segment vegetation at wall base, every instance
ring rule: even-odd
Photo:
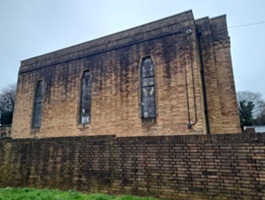
[[[113,196],[106,194],[96,193],[98,194],[86,194],[71,190],[69,191],[65,191],[46,189],[23,188],[0,188],[0,200],[155,200],[155,198],[149,197],[143,198],[145,197],[137,197],[128,195],[118,196]]]

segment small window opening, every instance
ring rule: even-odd
[[[37,82],[36,91],[35,90],[34,104],[33,115],[32,124],[32,128],[40,128],[41,126],[42,112],[43,96],[43,80],[42,82],[41,80]]]
[[[80,113],[79,122],[82,124],[86,124],[90,123],[90,114],[91,96],[91,75],[89,71],[85,71],[82,78],[81,87],[81,91],[80,108]]]
[[[154,65],[152,60],[151,57],[146,57],[142,59],[141,70],[141,110],[142,118],[145,119],[152,119],[156,118],[156,108],[155,89],[155,80]]]

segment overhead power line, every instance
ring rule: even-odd
[[[259,22],[254,23],[244,24],[239,25],[228,27],[231,28],[237,28],[250,26],[262,24],[265,24],[265,21],[261,21]]]

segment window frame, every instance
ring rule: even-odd
[[[148,55],[141,58],[140,67],[140,107],[141,113],[140,111],[141,117],[141,119],[144,121],[154,121],[155,123],[157,116],[157,109],[156,90],[156,83],[155,66],[154,62],[151,56],[149,55]],[[153,108],[150,108],[153,110],[153,114],[149,112],[149,116],[146,116],[144,112],[145,112],[146,108],[144,108],[144,88],[153,88],[152,101],[153,101],[151,105],[152,105]],[[150,59],[151,64],[153,67],[151,74],[149,71],[149,75],[144,75],[143,73],[145,60],[148,60],[146,59]],[[149,79],[149,81],[145,82],[143,81],[146,80]],[[152,115],[154,116],[150,116],[150,114]]]
[[[80,80],[80,89],[79,102],[79,106],[78,111],[79,109],[78,116],[78,124],[88,125],[91,124],[91,104],[92,94],[91,96],[92,88],[92,75],[90,70],[84,70],[82,73]],[[83,88],[84,78],[86,73],[90,74],[89,75],[89,82],[90,82],[88,86],[89,86],[89,101],[88,112],[88,116],[82,116],[83,110],[84,110],[82,105],[83,103]],[[83,121],[82,117],[88,117],[88,119],[89,120]]]

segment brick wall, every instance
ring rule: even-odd
[[[89,192],[103,192],[125,194],[150,195],[170,199],[262,199],[265,195],[265,134],[220,134],[210,135],[170,136],[144,137],[127,137],[117,138],[113,136],[69,137],[60,138],[0,140],[0,187],[27,187],[73,189]]]
[[[200,55],[202,55],[206,73],[206,81],[210,123],[212,133],[236,133],[240,132],[239,122],[237,112],[235,95],[228,37],[225,18],[223,17],[210,21],[205,22],[195,21],[191,10],[177,15],[98,39],[37,57],[22,61],[19,73],[15,108],[12,129],[12,137],[16,138],[43,137],[53,137],[99,135],[138,136],[192,134],[203,134],[207,133],[206,126],[205,105],[202,85],[201,62]],[[146,56],[151,56],[155,67],[156,123],[145,123],[142,119],[141,112],[140,71],[141,59]],[[81,80],[82,74],[85,70],[89,70],[91,74],[91,119],[90,124],[84,127],[79,123]],[[43,80],[44,86],[44,92],[41,128],[37,129],[32,129],[32,119],[34,103],[34,95],[38,80]],[[204,29],[202,41],[198,38],[198,28]],[[219,48],[211,42],[219,42],[226,45]],[[200,42],[204,50],[206,51],[200,52]],[[205,38],[210,38],[210,41],[205,41]],[[188,122],[193,125],[188,127]]]
[[[228,32],[225,15],[214,18],[205,17],[196,21],[202,53],[202,59],[206,89],[205,87],[206,92],[208,113],[209,117],[209,133],[225,133],[240,132],[239,123],[239,119],[237,109],[236,95],[233,75],[232,62],[230,51],[230,39]]]
[[[0,138],[11,137],[11,125],[3,125],[1,126],[0,127]]]

